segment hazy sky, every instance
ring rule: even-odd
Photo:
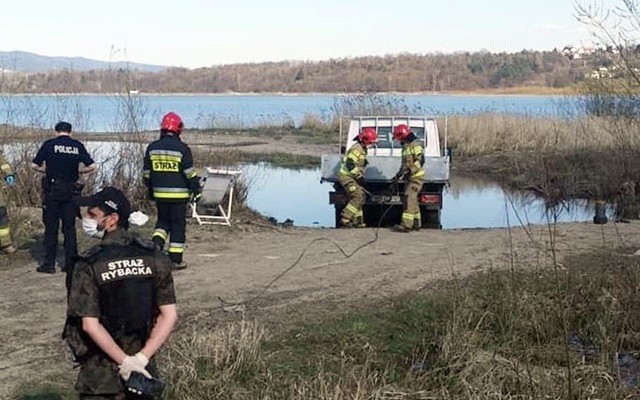
[[[3,4],[3,20],[1,26],[0,51],[20,50],[54,56],[80,56],[103,60],[124,60],[156,64],[195,67],[242,62],[293,60],[311,60],[384,54],[471,51],[486,49],[492,51],[518,51],[524,49],[551,49],[569,44],[590,44],[591,40],[586,28],[575,19],[574,0],[232,0],[186,0],[174,1],[150,0],[112,0],[95,2],[87,0],[6,0]],[[600,0],[598,4],[620,4],[623,0]],[[593,4],[593,0],[584,0],[583,3]]]

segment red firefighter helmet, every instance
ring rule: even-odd
[[[408,137],[411,132],[409,127],[405,124],[400,124],[395,127],[393,131],[393,138],[398,141],[401,141]]]
[[[369,145],[377,142],[377,134],[374,128],[370,127],[364,127],[356,138],[364,145]]]
[[[166,131],[172,132],[179,135],[182,131],[184,125],[182,120],[180,116],[173,112],[168,112],[163,118],[161,124],[161,130]]]

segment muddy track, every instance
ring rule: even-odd
[[[347,259],[332,242],[339,243],[348,254],[375,237],[375,229],[352,230],[277,228],[254,222],[244,222],[231,227],[204,228],[189,224],[186,258],[190,268],[175,274],[176,287],[182,326],[194,319],[211,319],[221,312],[219,297],[231,302],[241,302],[262,293],[265,285],[294,262],[302,251],[306,252],[299,265],[275,283],[259,298],[245,307],[244,312],[248,318],[268,318],[279,307],[306,303],[360,301],[370,298],[380,298],[423,289],[433,282],[496,268],[509,268],[512,264],[519,268],[550,268],[548,227],[533,227],[528,233],[523,229],[489,229],[441,231],[427,230],[406,234],[380,230],[378,239]],[[0,258],[0,398],[7,398],[7,393],[21,383],[46,380],[57,376],[70,385],[75,374],[65,356],[59,336],[62,328],[65,310],[64,274],[44,275],[35,272],[36,263],[24,252],[18,256]],[[622,246],[629,248],[640,247],[640,221],[627,224],[598,226],[588,223],[563,224],[558,226],[557,247],[560,262],[568,254]]]

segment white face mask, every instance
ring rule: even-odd
[[[84,231],[88,236],[96,238],[100,238],[104,237],[105,231],[98,229],[98,221],[92,218],[82,217],[82,227]]]

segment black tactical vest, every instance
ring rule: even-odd
[[[100,292],[101,322],[114,338],[125,336],[139,336],[146,340],[154,323],[158,310],[156,303],[157,271],[154,261],[154,252],[153,248],[144,247],[135,241],[128,245],[111,244],[102,248],[92,265]]]

